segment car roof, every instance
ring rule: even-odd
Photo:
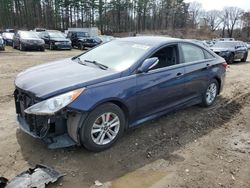
[[[139,36],[137,37],[128,37],[119,39],[119,40],[124,41],[136,43],[147,45],[154,46],[156,46],[172,42],[179,42],[184,40],[180,39],[167,37],[155,36]]]

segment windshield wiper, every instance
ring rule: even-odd
[[[77,59],[78,63],[82,65],[86,65],[87,64],[83,62],[80,58],[80,57],[75,58]]]
[[[88,60],[84,60],[84,62],[91,63],[95,65],[104,70],[107,70],[108,68],[109,67],[105,65],[97,62],[95,61]]]

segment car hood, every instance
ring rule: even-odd
[[[65,59],[58,61],[33,67],[26,70],[17,75],[15,82],[15,86],[33,95],[38,98],[44,99],[69,91],[94,84],[113,79],[120,77],[120,73],[112,70],[111,69],[103,70],[95,66],[90,64],[86,65],[82,65],[76,62],[78,60]]]
[[[31,41],[43,41],[43,39],[35,38],[23,38],[20,40]]]
[[[234,51],[234,48],[229,48],[215,47],[214,47],[209,48],[213,51],[217,52],[228,51]]]

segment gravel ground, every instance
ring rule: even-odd
[[[250,164],[249,160],[250,150],[249,116],[250,112],[250,79],[249,74],[250,62],[243,63],[239,62],[232,64],[228,70],[225,88],[223,92],[219,97],[215,105],[209,108],[203,108],[195,106],[175,112],[145,124],[137,129],[129,130],[117,144],[109,150],[98,153],[91,153],[80,147],[75,147],[66,149],[50,150],[41,142],[21,132],[15,119],[15,109],[12,95],[14,87],[13,83],[16,75],[21,71],[29,67],[51,61],[73,56],[81,52],[78,50],[66,51],[22,52],[7,47],[6,52],[0,52],[0,172],[0,176],[4,176],[10,179],[22,171],[39,163],[53,167],[67,174],[62,180],[50,187],[90,187],[96,179],[102,182],[111,181],[158,159],[163,159],[169,162],[168,168],[172,170],[173,178],[165,179],[170,187],[250,187]]]

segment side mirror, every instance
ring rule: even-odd
[[[235,46],[235,50],[236,49],[240,48],[240,46]]]
[[[149,58],[145,60],[144,61],[140,67],[139,67],[137,72],[140,73],[148,72],[149,70],[158,64],[159,60],[157,57],[151,57],[153,58]]]

